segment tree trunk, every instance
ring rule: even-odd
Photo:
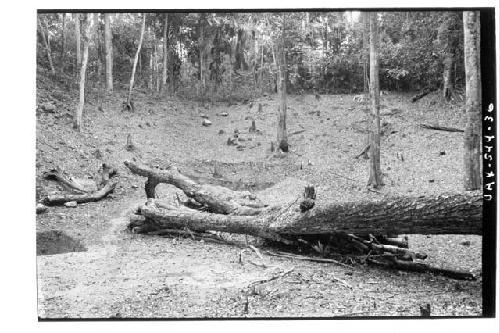
[[[153,90],[153,50],[151,46],[149,48],[149,60],[148,65],[149,63],[148,70],[148,88],[151,92],[152,94]],[[151,36],[151,27],[148,27],[148,29],[147,36]],[[152,41],[149,42],[152,44]]]
[[[369,13],[370,23],[370,97],[372,113],[371,114],[373,120],[372,129],[370,136],[370,177],[367,185],[376,188],[382,186],[382,173],[380,170],[380,98],[379,75],[378,42],[378,36],[377,13]]]
[[[159,67],[158,61],[159,57],[158,54],[158,50],[156,36],[153,32],[154,53],[154,69],[156,85],[155,84],[156,92],[159,92],[161,87],[161,81]]]
[[[280,92],[280,104],[278,116],[277,143],[279,148],[284,152],[288,152],[289,147],[288,146],[287,130],[286,126],[287,118],[287,103],[286,82],[286,78],[287,66],[286,62],[285,41],[285,14],[283,14],[283,19],[282,38],[280,51],[281,51],[279,56],[281,61],[278,67],[279,68]]]
[[[40,16],[38,22],[38,23],[42,37],[46,50],[51,72],[54,76],[55,72],[55,71],[52,60],[49,38],[48,28],[43,16]],[[44,30],[44,25],[47,31],[47,35]]]
[[[454,61],[454,55],[455,49],[457,42],[457,37],[454,32],[455,28],[455,13],[450,12],[445,14],[445,17],[441,27],[440,28],[441,31],[440,36],[444,55],[444,59],[443,63],[444,65],[443,76],[443,96],[447,102],[450,100],[453,94],[454,84],[452,76]]]
[[[168,15],[166,12],[164,15],[164,19],[163,40],[163,66],[162,71],[161,92],[166,93],[168,89],[167,88],[167,73],[168,51]]]
[[[76,41],[76,70],[78,71],[79,68],[81,68],[81,25],[80,14],[76,12],[75,23],[75,31],[76,37],[75,35]]]
[[[155,230],[166,228],[188,228],[195,231],[203,231],[210,230],[252,235],[274,240],[293,235],[316,235],[343,232],[357,234],[475,234],[480,235],[482,231],[482,193],[455,194],[423,197],[403,197],[389,198],[374,202],[354,202],[317,205],[303,213],[300,207],[302,202],[297,201],[279,206],[264,203],[255,195],[245,192],[234,191],[220,186],[198,184],[171,167],[166,170],[152,169],[143,165],[128,161],[124,163],[132,172],[148,178],[146,185],[146,192],[149,198],[148,203],[140,208],[139,214],[145,217],[146,229]],[[174,203],[163,202],[153,199],[155,188],[159,183],[171,184],[182,190],[189,197],[201,206],[205,206],[210,212],[195,210],[178,202]]]
[[[370,18],[370,94],[373,124],[370,136],[370,174],[367,186],[377,188],[383,185],[382,183],[380,165],[380,100],[379,77],[378,37],[377,13],[375,12],[369,14]]]
[[[109,92],[113,91],[113,55],[112,34],[110,20],[111,14],[107,13],[104,14],[105,26],[105,30],[104,34],[105,44],[106,78],[106,90]]]
[[[453,91],[452,69],[453,67],[453,53],[447,52],[445,55],[444,65],[443,76],[443,97],[444,97],[446,101],[450,101]]]
[[[481,148],[481,92],[480,59],[480,15],[478,11],[466,11],[463,13],[464,35],[464,40],[466,83],[466,105],[467,123],[465,128],[464,141],[465,150],[464,157],[465,171],[464,184],[465,190],[476,190],[480,188],[482,183]]]
[[[79,94],[79,103],[76,110],[75,115],[74,123],[73,127],[78,131],[81,132],[83,110],[85,99],[85,79],[88,59],[88,55],[89,43],[91,36],[91,29],[94,24],[93,19],[94,21],[93,14],[87,14],[86,25],[84,39],[83,61],[82,62],[80,71]]]
[[[62,37],[61,46],[60,65],[60,69],[62,73],[64,73],[64,69],[66,48],[66,13],[63,13],[62,16]]]
[[[127,105],[130,105],[132,92],[134,84],[135,73],[142,45],[145,28],[145,23],[146,15],[144,12],[141,28],[140,38],[138,47],[135,56],[132,70],[129,87],[129,91],[127,99]]]
[[[174,74],[174,64],[172,60],[174,59],[173,56],[175,49],[171,46],[169,46],[167,50],[168,53],[169,51],[170,60],[171,58],[171,63],[169,67],[170,89],[169,89],[172,96],[175,91],[175,83],[176,85]],[[172,34],[173,35],[174,35],[173,31]],[[173,43],[168,43],[171,44]]]
[[[149,72],[148,89],[152,92],[153,90],[153,51],[151,48],[149,51]]]
[[[96,38],[97,60],[97,67],[98,89],[98,98],[100,95],[102,83],[101,81],[102,75],[103,65],[103,61],[102,57],[103,53],[102,48],[103,50],[101,39],[101,31],[99,21],[100,17],[100,13],[96,13]]]
[[[261,95],[264,91],[263,77],[264,67],[264,42],[262,41],[261,45],[260,64],[259,79],[260,85],[260,89]]]
[[[363,91],[368,95],[369,87],[368,67],[369,61],[369,13],[364,12],[366,13],[362,13],[363,23],[363,53],[362,57],[363,63]]]
[[[204,32],[205,14],[201,13],[203,14],[200,14],[199,29],[198,43],[199,59],[199,80],[202,96],[205,92],[205,80],[204,65],[205,67],[204,61],[205,51],[204,53],[205,48],[204,41]]]

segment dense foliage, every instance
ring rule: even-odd
[[[252,95],[276,91],[277,59],[281,46],[285,49],[287,70],[287,91],[291,93],[316,92],[333,94],[361,92],[366,89],[368,32],[362,12],[273,12],[267,13],[112,13],[111,24],[113,39],[113,68],[115,87],[127,87],[140,33],[141,16],[146,14],[146,34],[139,60],[136,85],[159,91],[163,62],[163,30],[167,21],[167,83],[169,93],[190,97],[211,96],[220,100],[240,95]],[[381,89],[397,91],[411,91],[442,84],[444,51],[454,53],[453,80],[454,86],[462,86],[464,82],[462,13],[432,12],[380,12],[378,16],[380,32]],[[60,75],[77,75],[76,52],[75,14],[52,13],[39,15],[38,42],[37,62],[39,66],[49,68],[49,61],[40,29],[44,29],[50,45],[52,60]],[[90,45],[88,75],[92,83],[104,81],[104,15],[99,13]]]

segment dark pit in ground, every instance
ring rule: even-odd
[[[49,231],[37,232],[37,255],[48,255],[65,253],[70,252],[83,252],[88,250],[79,240],[74,238],[59,230],[51,230]]]

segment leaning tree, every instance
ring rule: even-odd
[[[126,101],[124,104],[124,109],[127,109],[131,111],[134,111],[134,107],[131,98],[134,84],[135,74],[139,57],[141,50],[144,34],[145,30],[146,18],[146,13],[144,13],[142,18],[142,22],[139,42],[137,50],[135,55],[134,60],[132,71],[130,79],[128,96]]]

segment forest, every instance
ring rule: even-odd
[[[203,318],[437,316],[482,316],[484,308],[482,263],[483,207],[483,180],[481,48],[481,21],[480,11],[407,11],[103,12],[37,12],[36,78],[37,90],[36,167],[38,300],[39,318]]]

